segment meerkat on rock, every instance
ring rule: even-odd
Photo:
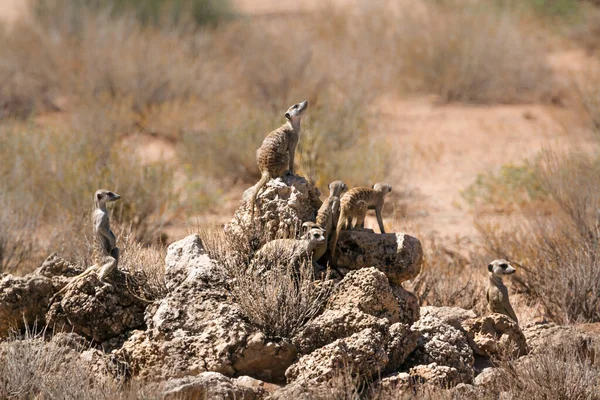
[[[95,273],[102,282],[109,285],[105,280],[117,267],[119,256],[119,250],[116,244],[116,237],[110,227],[109,215],[107,208],[107,203],[119,200],[121,196],[109,190],[101,189],[94,193],[94,200],[95,208],[92,214],[92,218],[94,237],[94,242],[92,259],[95,264],[88,268],[82,273],[74,278],[64,287],[51,298],[50,305],[56,296],[62,293],[89,274]]]
[[[357,227],[364,227],[364,222],[366,215],[368,209],[374,209],[375,211],[381,234],[385,232],[381,213],[383,208],[385,195],[392,191],[392,186],[386,183],[380,182],[374,185],[373,188],[361,187],[352,188],[347,193],[343,195],[340,201],[340,211],[335,234],[332,245],[332,259],[335,259],[337,244],[341,230],[346,229],[351,229]]]
[[[503,284],[503,277],[507,275],[511,275],[516,272],[515,268],[507,261],[503,259],[493,260],[488,266],[489,276],[489,285],[486,294],[489,312],[498,313],[506,315],[512,319],[518,324],[518,319],[510,303],[507,287]]]
[[[325,253],[328,247],[328,243],[332,237],[331,234],[333,230],[335,230],[339,216],[340,204],[340,198],[343,193],[347,191],[347,187],[344,182],[337,180],[329,184],[330,195],[322,204],[317,213],[316,222],[309,221],[302,223],[306,233],[307,231],[314,227],[320,227],[324,229],[325,235],[325,242],[317,245],[317,246],[314,250],[313,257],[314,261],[318,261]]]
[[[308,101],[303,102],[295,104],[289,108],[285,114],[286,123],[269,134],[264,140],[261,146],[256,153],[258,166],[261,173],[261,178],[255,186],[251,197],[249,206],[251,210],[252,219],[254,216],[254,210],[257,196],[266,183],[271,179],[282,176],[286,173],[294,174],[294,165],[295,151],[299,138],[301,127],[301,121],[308,107]]]
[[[309,259],[314,256],[314,248],[325,243],[324,229],[318,226],[310,228],[300,239],[276,239],[266,243],[256,253],[254,258],[253,267],[255,273],[260,274],[264,272],[264,263],[268,264],[275,261],[287,263],[294,265],[301,259]],[[258,266],[263,268],[257,269],[255,264],[259,264]]]

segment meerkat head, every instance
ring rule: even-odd
[[[383,182],[379,182],[375,184],[374,183],[373,188],[374,190],[382,192],[385,194],[390,193],[392,190],[392,186],[387,183]]]
[[[308,101],[303,102],[292,105],[285,114],[285,118],[291,122],[292,123],[300,122],[308,106]]]
[[[506,260],[502,259],[498,259],[491,262],[488,266],[488,271],[495,276],[502,278],[501,276],[514,274],[516,271],[514,267]]]
[[[94,200],[96,205],[104,205],[108,202],[112,202],[117,200],[121,198],[121,196],[111,191],[104,189],[100,189],[95,192],[94,196]]]
[[[302,231],[303,235],[306,235],[311,229],[316,228],[322,229],[320,225],[313,221],[307,221],[302,224]]]
[[[329,185],[330,194],[334,196],[340,197],[340,195],[348,190],[348,189],[345,183],[340,180],[332,181]]]
[[[317,225],[309,229],[307,233],[305,234],[305,238],[316,244],[324,243],[326,239],[325,238],[325,230],[321,227]]]

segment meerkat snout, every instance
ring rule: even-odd
[[[503,259],[498,259],[500,260],[495,260],[491,262],[488,266],[488,271],[497,276],[508,275],[514,274],[517,270],[511,266],[509,262]]]
[[[299,103],[295,104],[289,108],[285,114],[285,118],[293,122],[297,121],[297,120],[301,119],[308,106],[308,101],[306,101]]]

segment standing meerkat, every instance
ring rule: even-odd
[[[293,175],[294,171],[294,165],[295,151],[299,138],[301,127],[301,121],[308,107],[308,101],[295,104],[289,108],[285,114],[286,123],[269,134],[264,140],[261,146],[256,152],[257,162],[261,174],[261,178],[255,186],[250,202],[250,206],[252,218],[254,217],[254,209],[257,197],[259,192],[270,179],[282,176],[286,171]]]
[[[363,227],[367,210],[371,208],[375,210],[378,223],[381,233],[385,233],[381,212],[383,208],[385,195],[392,191],[392,186],[386,183],[380,182],[373,185],[373,188],[361,187],[352,188],[347,193],[342,196],[340,203],[340,212],[335,235],[332,246],[332,259],[335,259],[337,244],[339,238],[339,234],[342,229],[351,229],[355,227]],[[357,220],[353,226],[353,219]]]
[[[295,265],[300,259],[305,258],[309,259],[313,254],[315,247],[321,244],[326,243],[323,228],[317,226],[310,229],[299,239],[276,239],[266,243],[257,251],[254,258],[258,262],[253,262],[253,268],[257,274],[264,272],[264,264],[262,269],[256,270],[255,265],[274,261],[275,257],[277,261],[289,263],[291,265]]]
[[[92,218],[94,237],[94,242],[92,258],[94,264],[88,268],[82,273],[74,278],[64,287],[51,298],[50,305],[56,296],[62,293],[89,274],[96,273],[101,282],[110,285],[104,281],[117,267],[119,256],[119,249],[116,245],[116,237],[110,227],[109,215],[107,208],[107,203],[119,200],[121,196],[109,190],[102,189],[95,191],[94,198],[95,209],[92,214]]]
[[[325,253],[327,249],[329,240],[332,236],[331,235],[332,231],[335,230],[339,216],[340,204],[340,198],[343,193],[347,191],[347,187],[344,182],[337,180],[329,184],[330,195],[322,204],[317,214],[316,222],[307,221],[303,223],[303,228],[307,231],[316,226],[323,228],[325,231],[325,242],[318,245],[314,250],[313,257],[315,261],[319,260]]]
[[[493,313],[498,313],[506,315],[512,319],[518,324],[518,319],[510,303],[508,291],[503,282],[503,276],[507,275],[511,275],[516,272],[515,268],[511,266],[509,262],[503,259],[493,260],[488,266],[489,276],[489,285],[487,289],[486,296],[488,304],[488,310]]]

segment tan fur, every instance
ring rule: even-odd
[[[304,234],[301,239],[276,239],[266,243],[256,252],[253,263],[252,269],[254,273],[259,274],[266,272],[262,269],[258,270],[256,264],[264,268],[264,265],[259,265],[263,262],[270,263],[274,255],[277,256],[277,261],[291,265],[295,265],[299,260],[304,258],[309,259],[314,256],[313,254],[315,247],[325,242],[324,230],[320,227],[313,227]]]
[[[323,202],[317,214],[316,222],[312,222],[308,221],[303,223],[303,229],[308,230],[314,227],[320,227],[324,229],[325,233],[325,242],[316,246],[313,253],[313,258],[315,262],[321,259],[327,250],[329,241],[333,237],[331,234],[333,230],[335,230],[339,216],[340,200],[340,196],[347,190],[347,186],[341,181],[337,180],[330,183],[329,186],[330,193],[328,198]]]
[[[95,208],[92,214],[92,218],[94,238],[94,242],[92,258],[94,264],[88,268],[82,273],[74,278],[64,287],[52,297],[49,304],[52,304],[55,297],[64,292],[85,277],[92,273],[96,273],[100,280],[108,285],[105,280],[117,267],[119,256],[119,250],[116,246],[116,237],[110,227],[109,215],[106,206],[107,202],[112,202],[118,200],[121,196],[105,189],[100,189],[94,193],[94,200]]]
[[[488,305],[488,310],[493,313],[498,313],[506,315],[512,319],[518,324],[518,319],[510,303],[508,291],[502,280],[503,276],[514,274],[516,271],[509,262],[503,259],[502,259],[492,261],[488,266],[489,276],[489,285],[486,294]]]
[[[301,127],[301,120],[308,106],[307,101],[301,103],[295,104],[289,108],[285,114],[287,122],[279,128],[270,133],[264,140],[261,146],[256,153],[258,166],[261,173],[261,178],[254,188],[249,205],[253,220],[256,199],[260,191],[269,180],[282,176],[287,172],[294,174],[294,165],[295,151],[299,138]]]
[[[344,229],[351,229],[364,226],[364,220],[368,209],[373,209],[375,210],[378,223],[381,233],[385,233],[381,212],[384,204],[384,198],[387,193],[391,192],[392,188],[389,184],[381,182],[375,184],[372,188],[362,187],[358,187],[351,189],[341,198],[340,207],[340,213],[332,246],[332,258],[335,259],[339,234]]]

